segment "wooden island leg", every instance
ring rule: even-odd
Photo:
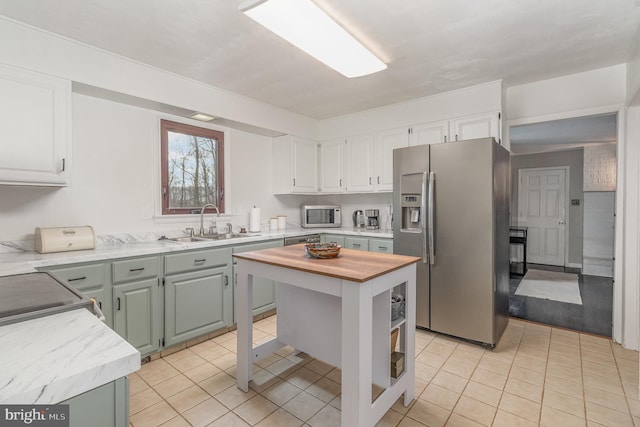
[[[236,290],[237,294],[236,303],[237,339],[237,387],[247,393],[249,389],[248,384],[252,375],[253,350],[252,333],[252,323],[253,275],[248,274],[247,262],[243,260],[239,259],[237,264],[238,272],[238,281]]]

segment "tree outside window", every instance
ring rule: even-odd
[[[161,151],[163,215],[172,214],[185,214],[198,212],[201,207],[209,203],[216,205],[220,211],[224,213],[224,132],[169,121],[161,120]]]

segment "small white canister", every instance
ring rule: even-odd
[[[278,229],[282,230],[286,229],[286,221],[287,217],[284,215],[279,215],[277,216],[278,224]]]
[[[269,219],[269,230],[272,231],[276,231],[278,228],[278,219],[277,217],[273,217]]]

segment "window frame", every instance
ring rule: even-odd
[[[169,176],[168,153],[168,134],[170,131],[207,138],[214,139],[217,141],[217,196],[218,200],[213,203],[218,207],[220,213],[225,213],[224,204],[224,132],[216,130],[168,120],[161,119],[161,159],[160,163],[161,171],[161,183],[162,215],[192,214],[196,208],[169,208],[169,191],[168,186]]]

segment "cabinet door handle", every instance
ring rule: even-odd
[[[143,267],[139,268],[129,269],[130,272],[137,272],[142,271],[146,268]]]
[[[61,172],[64,172],[66,167],[66,160],[64,157],[62,160],[62,168]]]
[[[224,285],[225,287],[228,286],[229,282],[228,277],[229,276],[225,275],[225,283]]]
[[[207,261],[206,260],[206,259],[195,259],[194,262],[194,264],[201,264]]]
[[[294,177],[293,179],[293,184],[294,188],[296,184],[296,180]]]
[[[120,297],[117,297],[116,300],[116,311],[120,311],[121,309],[121,304]]]
[[[378,175],[377,180],[377,184],[380,184],[380,178]]]
[[[102,309],[102,305],[101,301],[98,301],[98,305],[100,309]]]
[[[342,187],[342,179],[340,179],[339,182],[339,187]]]
[[[86,278],[86,276],[81,276],[83,277],[72,278],[68,279],[68,282],[72,282],[76,281],[85,280]]]
[[[369,185],[373,184],[372,183],[372,179],[373,178],[369,177]]]

